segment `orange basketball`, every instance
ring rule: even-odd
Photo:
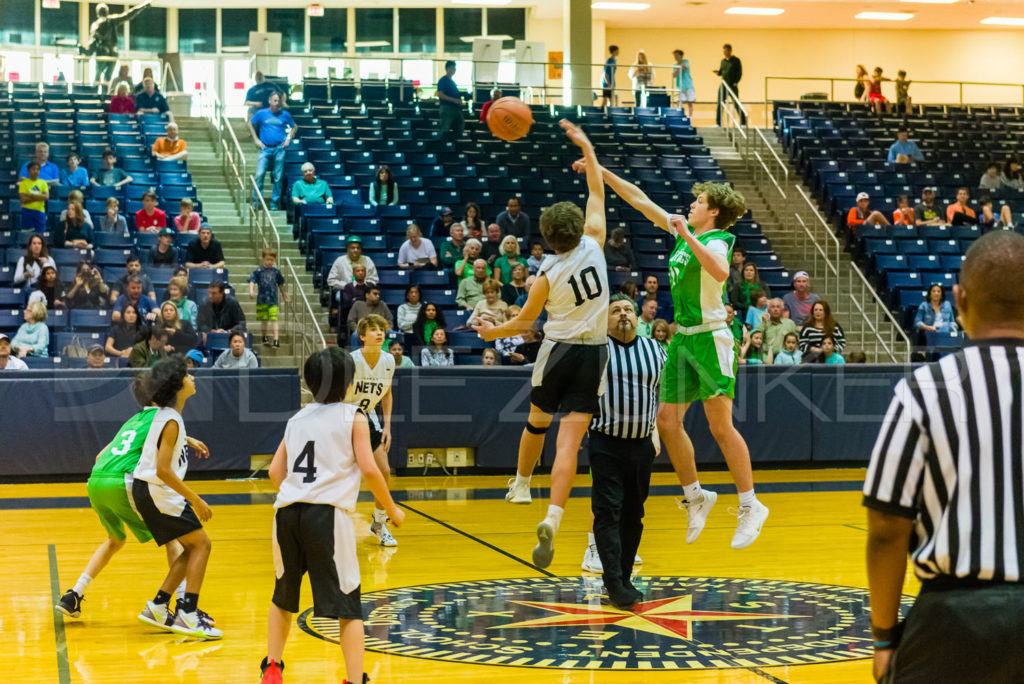
[[[527,134],[533,122],[532,112],[528,106],[518,98],[509,96],[500,98],[492,104],[487,113],[487,124],[492,133],[497,137],[509,141],[520,139]]]

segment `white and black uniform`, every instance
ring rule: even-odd
[[[395,370],[394,357],[389,353],[381,352],[375,367],[371,368],[363,356],[363,349],[351,353],[355,366],[355,374],[351,390],[344,400],[345,403],[355,406],[367,416],[370,424],[371,448],[375,451],[380,446],[382,438],[382,428],[376,413],[376,408],[383,398],[390,390]]]
[[[174,457],[171,466],[178,479],[184,480],[188,467],[186,444],[187,435],[182,417],[174,408],[162,407],[157,410],[152,419],[151,425],[142,448],[140,459],[134,471],[131,493],[131,500],[136,511],[146,524],[158,545],[162,545],[202,527],[189,502],[162,481],[157,474],[157,454],[160,437],[167,423],[176,422],[178,430],[177,438],[173,448]]]
[[[584,234],[576,248],[568,252],[545,257],[537,274],[546,276],[549,282],[549,293],[545,307],[548,317],[543,329],[545,335],[533,369],[531,402],[545,413],[569,412],[598,413],[598,397],[604,393],[605,369],[607,362],[607,323],[609,296],[606,261],[603,250],[596,240]]]
[[[302,578],[308,571],[314,600],[314,614],[318,617],[337,619],[362,619],[360,603],[360,579],[354,527],[348,514],[355,510],[362,476],[352,445],[353,422],[359,410],[348,403],[313,403],[306,406],[287,422],[284,439],[287,456],[287,471],[274,504],[273,555],[276,578],[273,603],[287,612],[298,612]]]

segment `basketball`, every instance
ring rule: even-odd
[[[496,100],[491,106],[487,113],[487,124],[492,133],[497,137],[509,141],[520,139],[527,134],[533,122],[533,117],[530,108],[518,98],[509,96]]]

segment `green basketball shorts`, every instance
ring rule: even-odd
[[[678,332],[672,339],[668,349],[668,358],[663,371],[660,389],[660,399],[661,403],[685,404],[723,395],[733,399],[735,392],[735,381],[738,362],[733,335],[727,328],[687,335]]]
[[[87,489],[91,506],[99,518],[102,525],[110,537],[122,541],[126,540],[125,525],[140,542],[145,543],[153,539],[150,531],[131,505],[124,476],[113,477],[93,476],[87,481]]]

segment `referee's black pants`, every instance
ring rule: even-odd
[[[633,439],[614,438],[592,430],[590,434],[589,451],[592,476],[591,504],[594,517],[594,533],[596,545],[603,567],[603,578],[606,588],[616,588],[629,582],[634,558],[640,543],[643,527],[644,503],[648,495],[655,451],[651,438]]]

